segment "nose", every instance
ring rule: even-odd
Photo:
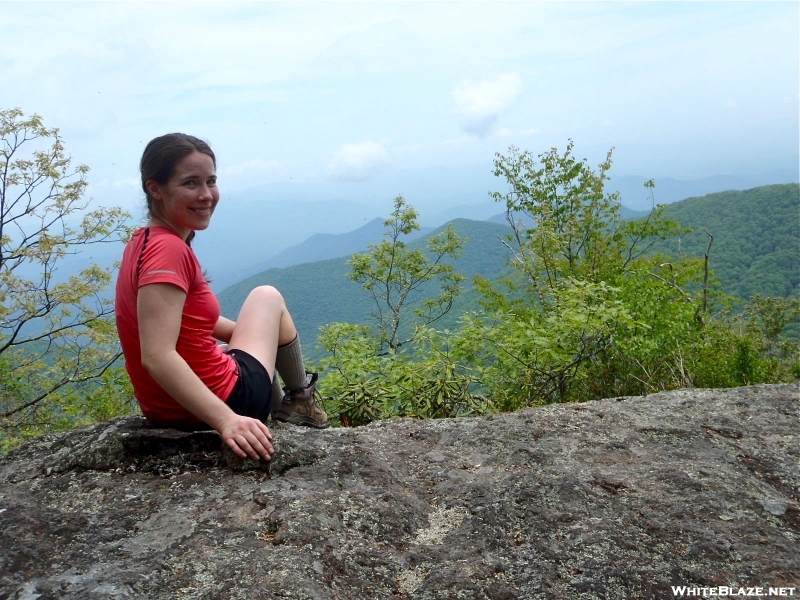
[[[204,184],[203,184],[200,190],[200,198],[212,200],[213,199],[213,195],[211,189],[208,185]]]

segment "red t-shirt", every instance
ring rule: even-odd
[[[195,254],[182,238],[168,228],[159,225],[137,230],[125,248],[116,286],[116,321],[127,370],[133,385],[135,396],[146,419],[165,424],[198,424],[198,419],[167,394],[142,366],[137,311],[138,288],[149,284],[164,283],[175,285],[187,294],[182,314],[181,325],[176,350],[208,388],[223,401],[228,398],[237,380],[237,367],[233,358],[223,353],[213,337],[213,330],[220,316],[220,306],[203,275]]]

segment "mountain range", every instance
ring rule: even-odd
[[[375,242],[380,238],[381,222],[390,211],[393,198],[400,193],[419,211],[424,232],[457,218],[505,223],[503,207],[489,198],[489,191],[502,191],[507,184],[494,176],[486,165],[465,167],[442,167],[401,171],[377,176],[370,188],[354,186],[352,182],[276,183],[244,190],[225,192],[209,229],[199,233],[193,244],[201,263],[212,279],[212,288],[217,292],[265,269],[348,255],[366,247],[364,242]],[[744,189],[774,183],[797,182],[797,172],[776,171],[758,175],[718,175],[702,179],[686,180],[656,178],[655,201],[668,204],[683,199],[726,190]],[[94,263],[110,268],[122,256],[122,244],[93,244],[75,255],[66,256],[60,263],[56,278],[61,281]],[[612,177],[606,190],[620,192],[623,217],[633,218],[650,210],[653,202],[643,184],[646,177]],[[20,273],[35,277],[37,265],[22,265]]]
[[[222,291],[218,296],[223,315],[235,319],[243,302],[252,289],[260,285],[273,285],[281,291],[292,313],[293,319],[306,340],[303,348],[313,358],[318,355],[314,342],[319,326],[333,322],[363,322],[372,312],[374,305],[370,296],[362,290],[361,286],[347,278],[349,255],[316,262],[299,264],[284,268],[272,268],[248,278]],[[464,285],[465,293],[458,297],[451,313],[452,318],[438,323],[444,327],[455,322],[455,317],[468,309],[477,308],[478,297],[471,289],[469,281],[476,274],[496,279],[506,267],[508,253],[500,241],[510,230],[509,226],[491,222],[457,219],[450,222],[460,236],[468,239],[460,257],[451,262],[468,280]],[[424,247],[429,237],[445,228],[442,226],[408,243],[409,248]]]
[[[274,183],[244,190],[225,193],[215,213],[211,228],[197,235],[194,246],[202,264],[213,280],[212,286],[217,292],[257,272],[256,268],[280,265],[271,263],[273,258],[288,266],[283,257],[277,255],[317,234],[338,235],[354,231],[388,215],[394,198],[400,193],[420,213],[419,221],[424,227],[436,228],[457,217],[480,221],[494,218],[501,222],[504,207],[489,198],[489,191],[503,192],[508,186],[505,180],[497,179],[485,165],[408,170],[378,175],[369,187],[357,186],[350,182]],[[665,204],[714,192],[746,189],[775,183],[798,182],[798,173],[777,171],[756,176],[722,175],[685,181],[672,178],[655,178],[654,200],[643,186],[647,178],[635,176],[612,178],[606,185],[607,191],[619,191],[625,215],[631,218],[651,209],[654,202]],[[351,253],[350,247],[340,255]]]
[[[666,207],[665,216],[694,231],[661,247],[664,251],[702,257],[709,241],[704,229],[713,233],[715,239],[711,254],[711,266],[725,292],[744,299],[757,292],[775,296],[787,296],[800,293],[800,280],[797,267],[800,262],[800,222],[797,217],[800,206],[800,187],[796,183],[761,187],[743,191],[728,191],[680,201]],[[372,312],[372,301],[359,285],[347,279],[349,255],[367,249],[367,244],[379,241],[383,226],[379,218],[354,231],[341,235],[312,238],[276,257],[274,266],[223,290],[218,295],[224,315],[235,318],[244,299],[254,286],[269,284],[281,290],[306,341],[305,347],[313,359],[318,353],[311,341],[321,325],[335,321],[364,322]],[[499,277],[507,265],[508,251],[500,240],[511,230],[505,223],[456,219],[450,222],[461,236],[468,238],[463,254],[452,264],[469,279],[476,274],[492,279]],[[457,315],[468,309],[477,307],[478,296],[468,288],[458,299],[452,311],[451,318],[440,325],[454,324]],[[342,252],[340,256],[317,262],[298,263],[282,268],[277,265],[303,260],[321,252]],[[409,242],[409,247],[423,247],[430,236],[440,231],[441,226]]]

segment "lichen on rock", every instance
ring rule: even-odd
[[[680,390],[647,396],[543,407],[484,417],[430,421],[394,419],[359,428],[317,431],[270,422],[277,451],[270,464],[242,460],[223,449],[216,433],[157,429],[136,418],[119,419],[81,430],[39,438],[0,458],[0,599],[313,598],[671,598],[670,585],[800,586],[800,387],[797,383],[722,390]]]

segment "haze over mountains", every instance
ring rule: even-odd
[[[265,269],[348,255],[365,248],[367,243],[378,241],[383,231],[381,223],[390,213],[393,199],[400,193],[419,211],[424,232],[457,218],[504,223],[503,206],[489,198],[489,191],[506,191],[507,182],[494,177],[487,165],[406,170],[376,175],[367,187],[343,181],[321,180],[316,183],[275,183],[237,191],[225,191],[208,230],[197,235],[194,246],[201,263],[211,277],[213,289],[217,292]],[[656,177],[655,202],[668,204],[683,199],[726,190],[747,189],[767,184],[797,182],[799,173],[784,170],[745,176],[718,175],[702,179],[686,180]],[[62,280],[95,263],[110,268],[122,255],[122,244],[95,244],[62,261],[57,277]],[[610,179],[606,190],[619,190],[625,218],[632,218],[651,208],[648,191],[642,186],[647,177],[628,176]]]
[[[708,238],[703,229],[709,229],[715,237],[710,264],[723,292],[745,299],[756,293],[772,296],[791,296],[800,292],[800,250],[796,241],[800,238],[800,222],[797,217],[800,206],[800,188],[796,183],[760,187],[742,191],[728,191],[687,199],[667,206],[665,217],[695,231],[661,244],[661,249],[671,255],[702,256],[708,244]],[[354,232],[320,239],[331,256],[322,261],[297,263],[286,268],[272,268],[253,275],[217,293],[224,315],[234,319],[249,291],[259,285],[275,285],[284,294],[299,329],[305,333],[305,350],[314,360],[322,356],[313,342],[321,325],[337,321],[361,323],[368,318],[373,307],[371,297],[347,277],[349,256],[354,252],[366,250],[367,243],[380,241],[384,228],[377,220]],[[451,263],[468,278],[450,314],[439,323],[439,327],[453,327],[459,314],[478,306],[478,294],[471,289],[470,279],[476,273],[493,280],[507,269],[508,252],[500,240],[510,229],[505,224],[456,218],[452,223],[459,235],[469,238],[462,255]],[[313,256],[317,250],[313,238],[282,254],[283,261]],[[421,236],[410,243],[410,247],[424,247],[427,238],[439,229]],[[353,248],[361,242],[362,247],[344,252],[345,248]]]
[[[197,236],[194,247],[201,262],[212,278],[212,286],[217,292],[242,279],[272,266],[288,266],[287,256],[276,256],[316,234],[341,234],[355,231],[377,219],[385,220],[390,212],[393,199],[400,193],[419,213],[422,226],[434,228],[456,218],[488,221],[503,211],[505,207],[489,198],[490,191],[506,192],[508,184],[483,165],[479,167],[447,167],[396,171],[375,176],[371,186],[355,186],[348,182],[326,180],[315,183],[275,183],[239,191],[225,192],[216,211],[210,228]],[[769,184],[798,182],[798,173],[785,170],[747,176],[718,175],[702,179],[682,180],[671,178],[656,179],[655,202],[665,204],[688,198],[728,190],[741,190]],[[620,191],[621,205],[636,212],[624,212],[627,218],[652,208],[652,200],[643,185],[647,177],[630,176],[611,179],[606,186],[607,191]],[[343,245],[337,254],[335,243],[328,258],[351,254],[350,246]]]

